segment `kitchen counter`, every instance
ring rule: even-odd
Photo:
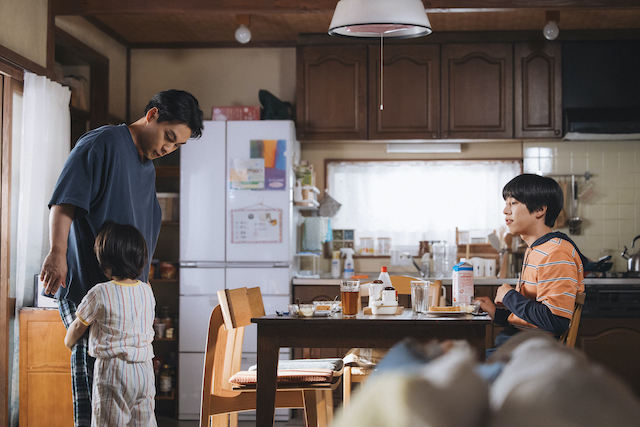
[[[315,278],[293,278],[292,285],[339,285],[341,280],[346,280],[341,278],[335,279],[331,277],[330,273],[321,273],[319,279]],[[585,285],[640,285],[640,278],[585,278]],[[474,280],[474,286],[494,286],[506,283],[512,285],[516,285],[519,279],[515,278],[508,278],[504,279],[496,278],[478,278]],[[360,279],[362,283],[376,279],[380,273],[358,273],[361,274],[368,274],[370,278],[364,279]],[[451,277],[442,279],[443,285],[451,285]],[[427,280],[432,282],[437,279],[433,277],[424,279],[416,276],[416,280]]]

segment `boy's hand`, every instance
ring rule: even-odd
[[[496,308],[490,298],[485,296],[483,296],[475,298],[474,302],[478,301],[480,304],[481,311],[487,312],[488,315],[493,319],[495,315]]]
[[[509,291],[514,289],[513,287],[507,284],[503,284],[502,286],[497,289],[496,296],[494,300],[495,304],[501,304],[503,303],[503,299],[504,297]]]

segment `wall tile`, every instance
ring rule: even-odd
[[[615,220],[619,219],[619,205],[617,204],[605,204],[607,205],[603,205],[603,218],[607,220]]]
[[[636,208],[635,204],[620,204],[619,207],[619,218],[622,219],[630,219],[634,220],[636,217],[635,213],[636,209]]]
[[[619,203],[623,204],[628,203],[632,203],[634,200],[634,196],[635,190],[632,188],[620,188],[618,192],[619,202]]]

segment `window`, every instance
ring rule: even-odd
[[[455,243],[455,227],[463,230],[486,229],[497,230],[504,225],[502,188],[511,179],[521,173],[521,162],[516,160],[504,161],[404,161],[332,162],[328,164],[327,177],[329,194],[343,205],[331,222],[333,229],[354,229],[357,239],[364,237],[391,237],[393,245],[406,245],[417,246],[420,240],[445,240]]]

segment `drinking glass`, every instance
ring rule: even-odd
[[[430,282],[426,281],[411,281],[411,298],[412,310],[414,314],[423,313],[427,312],[428,308],[428,302],[429,288]]]
[[[341,290],[341,294],[342,308],[343,317],[356,317],[358,310],[358,299],[360,298],[359,287],[360,289],[360,284],[358,280],[354,281],[342,281],[340,286]]]
[[[445,276],[446,271],[445,266],[446,244],[443,242],[437,242],[432,245],[433,251],[434,274],[436,278],[441,279]]]

